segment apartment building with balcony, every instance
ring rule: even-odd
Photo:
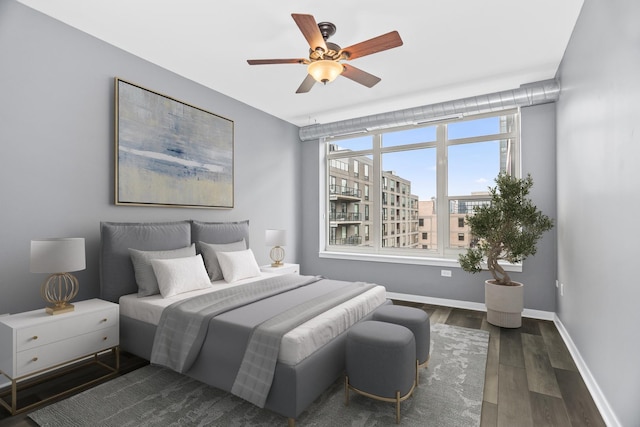
[[[418,196],[411,194],[411,182],[397,175],[392,171],[383,171],[382,178],[382,247],[411,248],[419,248],[418,211],[419,203]]]
[[[356,156],[346,158],[329,160],[329,245],[370,246],[374,231],[374,196],[372,192],[372,176],[373,168],[371,160],[365,156]],[[380,196],[381,218],[380,236],[383,247],[400,247],[419,248],[418,211],[418,197],[411,194],[411,182],[397,175],[392,171],[383,171],[382,176],[382,191]]]

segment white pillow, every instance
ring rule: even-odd
[[[241,279],[259,276],[260,274],[260,269],[256,261],[253,253],[251,249],[241,251],[225,252],[218,252],[217,255],[219,264],[226,282],[233,282]]]
[[[203,257],[205,265],[211,281],[223,280],[223,275],[218,262],[217,255],[218,252],[226,252],[242,250],[246,250],[247,248],[244,237],[242,240],[235,242],[224,244],[213,244],[200,241],[198,242],[198,246]]]
[[[150,262],[151,259],[171,259],[192,256],[196,256],[196,248],[194,243],[190,246],[173,250],[151,251],[145,251],[129,248],[130,255],[134,268],[135,276],[138,287],[138,297],[143,297],[158,294],[159,290],[158,284]]]
[[[202,256],[199,254],[193,257],[189,257],[170,259],[152,259],[151,264],[156,277],[161,295],[165,298],[189,291],[207,288],[212,286],[203,261]]]

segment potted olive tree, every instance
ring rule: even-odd
[[[485,303],[487,307],[487,319],[489,323],[502,327],[516,328],[521,326],[521,314],[524,307],[524,292],[522,283],[512,281],[500,262],[519,263],[527,257],[536,253],[536,245],[543,233],[553,228],[553,220],[541,212],[528,197],[533,181],[530,175],[525,178],[517,178],[501,172],[496,179],[496,187],[489,188],[491,199],[490,203],[477,208],[466,218],[473,238],[471,246],[466,253],[459,256],[460,265],[466,272],[475,273],[482,271],[484,261],[494,280],[485,280]]]

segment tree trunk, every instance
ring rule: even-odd
[[[501,252],[501,248],[494,248],[488,255],[487,261],[489,269],[497,283],[501,285],[510,285],[511,281],[510,277],[503,267],[498,263],[499,255]]]

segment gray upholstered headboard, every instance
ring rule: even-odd
[[[236,222],[212,222],[190,221],[135,223],[107,222],[101,222],[100,277],[100,298],[117,303],[121,295],[134,293],[138,291],[133,267],[128,248],[143,250],[170,250],[185,247],[198,241],[217,244],[234,242],[244,238],[249,248],[249,220]]]

